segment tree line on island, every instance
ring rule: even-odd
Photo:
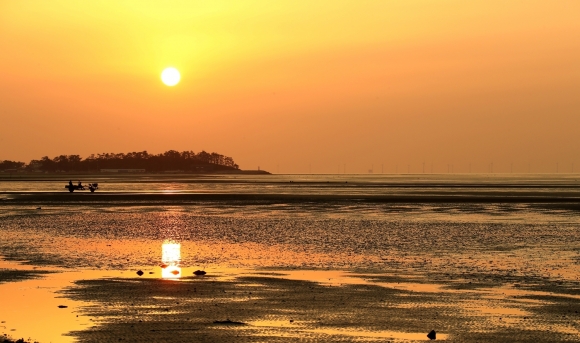
[[[77,172],[83,172],[100,171],[104,169],[123,169],[144,170],[148,172],[165,172],[169,171],[192,172],[210,172],[234,170],[239,170],[239,167],[232,158],[214,152],[210,153],[203,151],[196,153],[192,151],[181,151],[170,150],[159,154],[150,154],[146,151],[141,152],[92,154],[84,159],[77,155],[61,155],[50,159],[47,155],[38,160],[33,160],[28,163],[4,160],[0,162],[0,171]]]

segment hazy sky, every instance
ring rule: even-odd
[[[426,171],[445,172],[451,164],[454,172],[481,171],[509,172],[513,163],[514,172],[556,172],[580,171],[580,0],[458,1],[437,0],[327,1],[15,1],[0,0],[0,159],[27,161],[47,155],[78,154],[86,158],[90,153],[142,151],[157,153],[172,149],[215,152],[230,156],[244,169],[264,169],[274,172],[344,173],[365,173],[374,166],[374,172],[422,172],[424,161]],[[164,86],[159,77],[162,70],[170,65],[181,71],[182,81],[175,87]]]

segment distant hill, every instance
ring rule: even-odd
[[[232,158],[214,152],[210,153],[203,151],[196,153],[192,151],[181,151],[170,150],[159,154],[150,154],[146,151],[125,153],[110,153],[92,154],[84,159],[77,155],[62,155],[52,158],[45,156],[38,160],[33,160],[26,164],[22,162],[8,161],[0,161],[0,171],[55,172],[99,172],[103,171],[116,172],[139,172],[211,173],[247,173],[251,171],[242,171]],[[259,173],[270,174],[267,172],[259,171]]]

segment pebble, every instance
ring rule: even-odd
[[[435,330],[433,330],[427,334],[427,337],[431,340],[435,340],[436,338],[436,334]]]

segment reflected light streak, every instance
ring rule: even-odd
[[[162,261],[161,272],[162,278],[167,279],[173,279],[181,277],[181,268],[180,264],[181,260],[181,245],[182,244],[170,241],[165,241],[162,245]]]

